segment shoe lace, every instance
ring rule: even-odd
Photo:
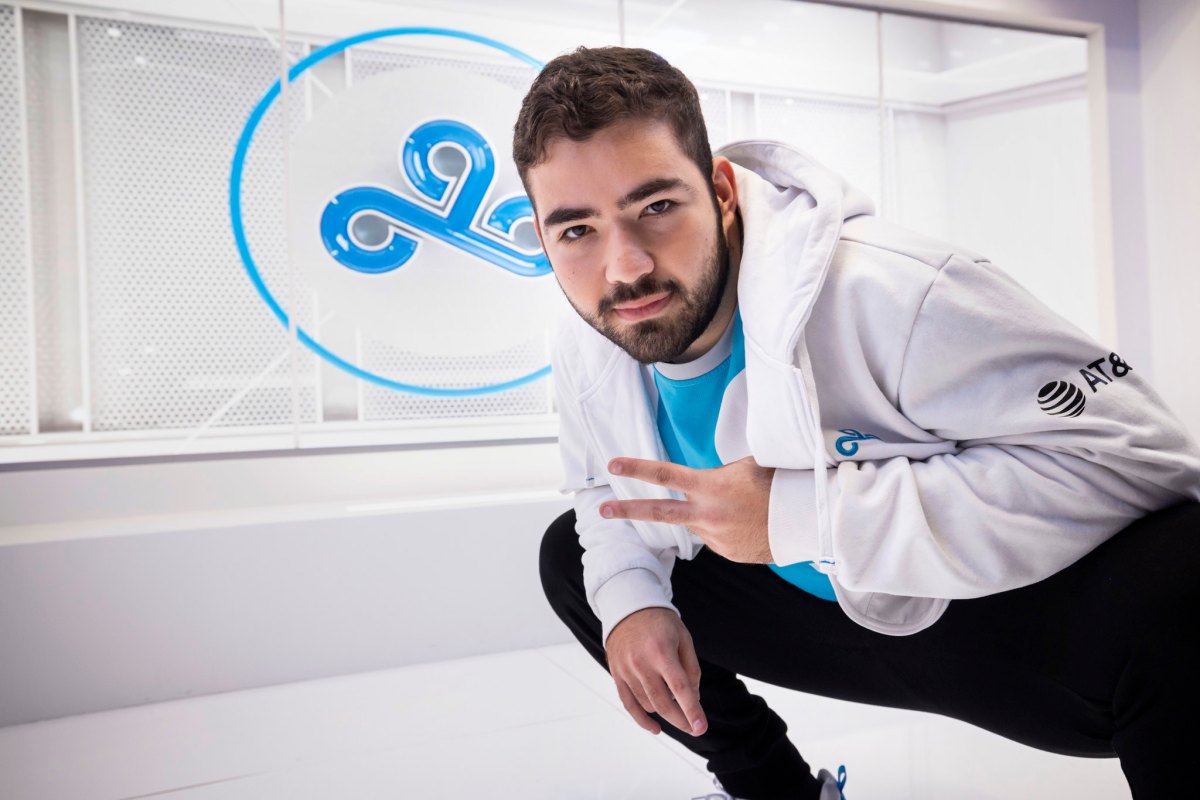
[[[843,790],[847,780],[847,772],[844,765],[839,765],[837,777],[837,785],[842,800],[846,800]]]

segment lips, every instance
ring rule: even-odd
[[[613,308],[619,317],[627,321],[636,321],[650,317],[662,311],[669,303],[672,296],[671,291],[658,295],[640,299],[624,306],[620,306]]]

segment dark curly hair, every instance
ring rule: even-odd
[[[574,51],[555,58],[539,73],[523,101],[514,129],[512,154],[520,177],[528,192],[527,171],[545,160],[547,146],[554,138],[565,137],[573,141],[584,141],[607,126],[624,119],[639,118],[662,120],[670,124],[681,148],[707,178],[712,172],[712,154],[696,88],[688,78],[659,55],[646,49],[613,47],[593,48],[580,47]]]

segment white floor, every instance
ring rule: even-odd
[[[436,799],[657,800],[719,799],[701,761],[664,735],[654,737],[636,726],[620,706],[608,676],[575,645],[564,645],[155,704],[0,729],[0,798],[7,800],[128,800],[151,797],[178,800]],[[846,764],[848,800],[1064,800],[1127,800],[1130,796],[1117,761],[1074,759],[1045,754],[948,719],[801,695],[750,682],[788,721],[792,737],[814,769]]]

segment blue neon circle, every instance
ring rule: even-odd
[[[234,237],[240,255],[251,281],[261,297],[285,328],[289,328],[289,318],[267,289],[250,253],[243,226],[240,191],[245,159],[259,123],[281,90],[281,82],[277,79],[252,111],[238,140],[232,164],[230,183],[230,210]],[[382,38],[409,35],[428,35],[462,39],[496,49],[538,69],[545,67],[543,62],[513,47],[486,37],[460,30],[430,27],[402,27],[370,31],[336,41],[312,52],[288,70],[289,84],[314,65],[356,44]],[[511,381],[464,389],[443,389],[402,383],[374,374],[344,360],[315,341],[297,324],[297,338],[309,349],[332,364],[355,376],[384,387],[418,394],[436,396],[470,396],[505,391],[531,382],[550,374],[552,366],[548,365]]]

